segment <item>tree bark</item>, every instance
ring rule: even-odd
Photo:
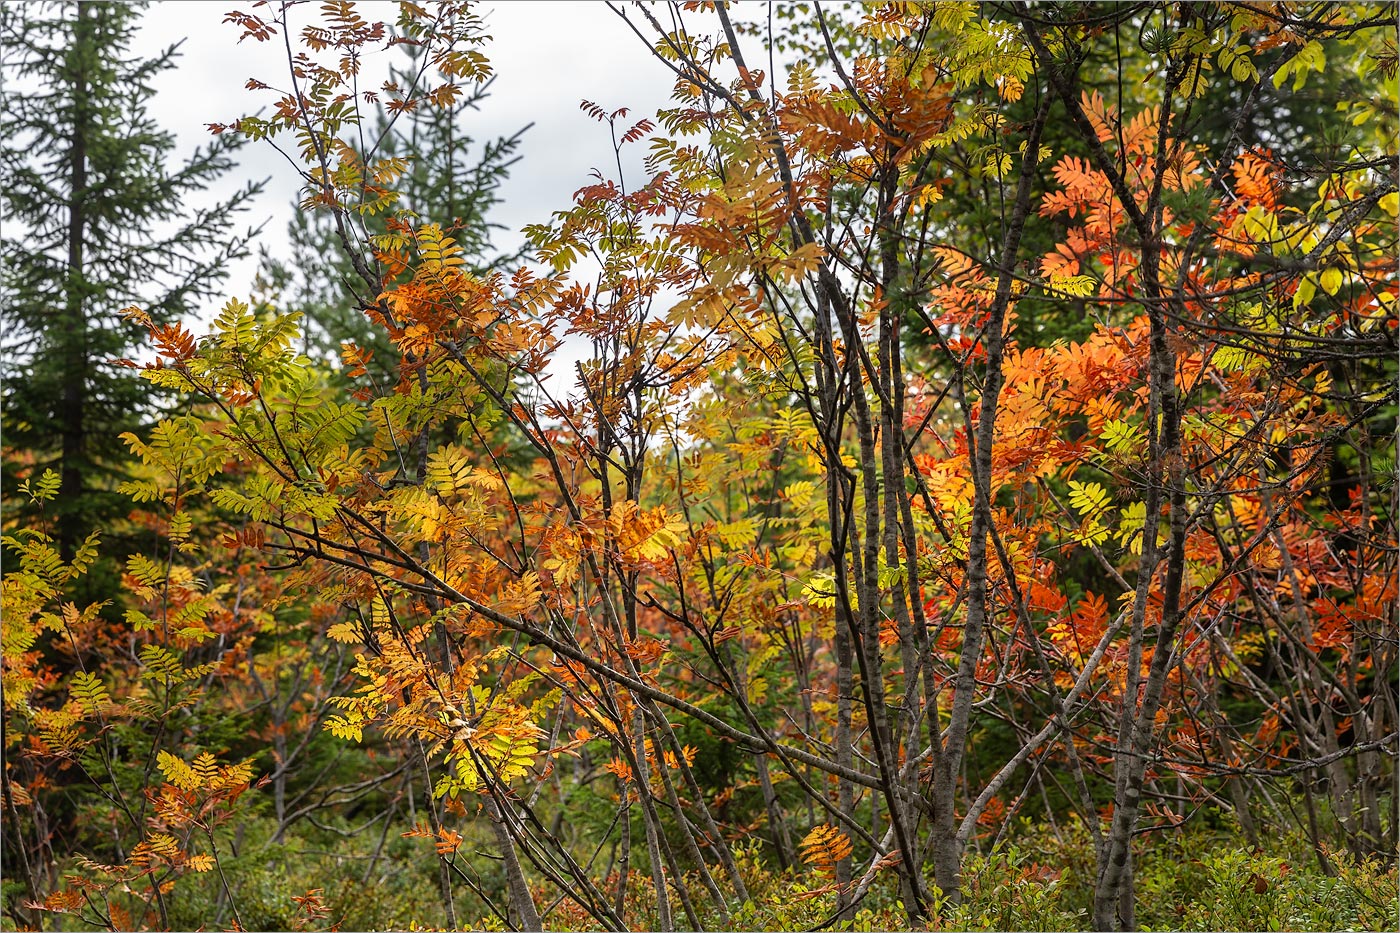
[[[87,222],[85,203],[88,184],[88,137],[94,115],[86,72],[86,59],[95,40],[96,12],[90,3],[78,3],[73,46],[69,52],[69,65],[73,70],[73,123],[71,145],[68,153],[69,187],[67,238],[67,280],[64,298],[64,322],[59,328],[63,362],[59,416],[61,454],[57,517],[60,556],[65,562],[71,560],[84,533],[81,525],[83,496],[86,482],[86,393],[89,365],[87,339],[85,257]]]

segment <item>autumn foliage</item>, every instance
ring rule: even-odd
[[[232,298],[204,335],[130,309],[155,354],[140,375],[181,411],[126,441],[140,472],[124,489],[158,546],[127,557],[121,605],[77,605],[64,594],[102,546],[99,533],[65,562],[45,528],[6,526],[4,662],[6,869],[25,889],[5,902],[11,922],[170,927],[183,890],[213,876],[209,922],[251,928],[237,871],[243,813],[270,819],[270,846],[329,820],[379,860],[392,833],[438,899],[428,925],[632,929],[1070,924],[1132,929],[1154,858],[1205,825],[1238,835],[1240,856],[1210,882],[1235,900],[1149,923],[1250,924],[1291,869],[1267,855],[1272,838],[1299,839],[1293,869],[1380,895],[1379,905],[1304,923],[1393,923],[1396,811],[1396,55],[1392,7],[1290,3],[1178,4],[888,4],[837,11],[791,6],[773,27],[706,2],[617,8],[675,86],[673,107],[650,117],[583,103],[619,153],[645,148],[645,178],[602,172],[527,234],[533,259],[511,274],[476,272],[449,229],[395,208],[404,159],[381,159],[352,131],[369,102],[396,112],[443,105],[490,70],[481,22],[468,4],[401,5],[397,23],[345,2],[313,14],[275,3],[229,16],[246,41],[291,41],[289,85],[249,80],[258,113],[212,127],[283,145],[302,169],[304,208],[333,216],[371,320],[396,349],[389,385],[353,343],[334,362],[302,355],[296,315]],[[361,57],[390,44],[418,49],[422,83],[356,91]],[[1343,115],[1325,153],[1259,124],[1294,119],[1310,90]],[[295,883],[284,923],[336,924],[324,891]],[[1052,827],[1065,864],[1015,857],[1031,823]],[[41,505],[58,492],[50,475],[27,478],[19,492]],[[995,877],[1019,893],[978,922]],[[387,233],[366,234],[358,218],[384,215]]]

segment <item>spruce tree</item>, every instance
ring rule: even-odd
[[[235,218],[261,186],[249,185],[221,203],[194,208],[189,204],[232,167],[233,139],[219,138],[181,162],[174,158],[175,138],[148,115],[154,77],[175,65],[177,46],[148,59],[130,53],[141,9],[122,2],[7,4],[0,8],[0,49],[4,79],[2,162],[3,266],[0,288],[7,484],[26,471],[58,470],[62,482],[53,517],[62,554],[69,557],[91,529],[106,528],[131,505],[117,490],[127,462],[119,433],[138,429],[152,414],[145,384],[113,360],[138,354],[141,332],[118,314],[125,305],[139,304],[159,321],[172,321],[195,310],[220,288],[228,262],[245,254],[251,234],[235,235]]]

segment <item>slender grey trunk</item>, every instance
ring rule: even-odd
[[[753,756],[756,774],[763,798],[779,866],[782,870],[786,870],[793,865],[793,845],[789,835],[785,819],[772,782],[766,754],[760,753]]]
[[[881,260],[881,284],[885,303],[880,312],[878,342],[878,383],[881,395],[880,416],[880,457],[883,492],[883,544],[886,566],[903,570],[893,581],[890,600],[898,628],[902,675],[902,700],[898,720],[891,739],[897,754],[900,738],[906,735],[906,755],[913,756],[920,714],[919,669],[923,662],[908,601],[918,602],[917,548],[900,555],[902,514],[909,512],[908,492],[905,487],[903,418],[905,389],[902,375],[900,319],[904,303],[901,295],[897,295],[899,270],[898,238],[891,224],[898,181],[898,171],[886,171],[882,179],[879,216],[886,219],[877,228]],[[925,900],[922,882],[923,854],[916,829],[917,823],[911,819],[907,805],[900,799],[900,815],[908,833],[910,848],[899,870],[905,903],[916,903]],[[895,782],[903,790],[909,790],[905,777],[909,769],[899,769]]]
[[[700,874],[702,884],[708,892],[725,928],[730,925],[730,917],[724,897],[713,878],[696,841],[694,832],[675,787],[662,753],[658,746],[657,768],[670,804],[674,811],[677,825],[687,852]],[[655,708],[655,704],[649,704],[653,719],[664,718]],[[678,763],[683,763],[683,758],[678,758]]]
[[[833,273],[823,268],[822,283],[835,307],[847,348],[848,389],[854,404],[855,424],[859,447],[858,467],[864,502],[863,531],[859,537],[851,535],[848,546],[852,581],[847,581],[842,553],[834,551],[840,622],[851,629],[856,661],[861,677],[862,694],[883,795],[901,858],[900,877],[909,880],[910,901],[904,905],[911,924],[919,924],[925,913],[920,879],[909,872],[916,861],[911,828],[907,824],[904,804],[897,793],[898,769],[895,759],[894,739],[886,700],[880,642],[880,599],[878,577],[878,561],[882,538],[880,497],[874,424],[861,373],[861,355],[852,349],[862,345],[857,323]],[[852,614],[849,596],[850,582],[854,583],[856,603]]]
[[[541,931],[542,923],[532,897],[527,880],[517,854],[514,837],[506,823],[510,815],[497,803],[494,790],[485,797],[487,814],[501,854],[505,871],[511,911],[521,931]]]
[[[1019,248],[1031,205],[1031,194],[1039,163],[1040,141],[1053,95],[1047,91],[1043,96],[1027,135],[1014,201],[999,253],[997,287],[983,332],[986,361],[979,413],[974,432],[965,393],[959,392],[968,423],[969,461],[975,490],[964,586],[967,596],[966,621],[943,752],[935,767],[932,840],[935,880],[946,897],[955,902],[959,899],[961,847],[955,810],[957,781],[963,765],[976,690],[976,669],[982,657],[988,610],[989,533],[992,529],[991,487],[993,451],[998,402],[1003,383],[1004,329]]]
[[[703,824],[702,828],[714,848],[738,899],[741,903],[749,899],[748,891],[733,856],[732,849],[715,821],[692,769],[686,761],[678,738],[663,713],[657,712],[661,716],[660,724],[677,759],[682,777],[690,794],[694,799]]]
[[[837,721],[835,735],[837,763],[844,769],[855,766],[852,739],[852,699],[854,687],[852,650],[849,634],[839,622],[835,626],[834,640],[837,663]],[[837,863],[836,878],[839,889],[840,920],[854,920],[854,908],[847,899],[847,892],[852,880],[852,857],[848,856]],[[845,821],[850,822],[855,818],[854,788],[851,781],[842,777],[837,780],[838,808]]]
[[[621,918],[626,919],[625,904],[630,871],[631,831],[631,806],[625,781],[619,779],[617,783],[621,799],[620,806],[622,810],[620,836],[620,854],[618,864],[617,882],[615,895],[614,912]]]
[[[453,893],[451,873],[446,857],[440,854],[437,857],[439,893],[442,901],[447,929],[454,930],[458,929]],[[418,758],[423,771],[426,795],[426,809],[430,827],[435,834],[441,834],[442,824],[436,801],[433,798],[433,789],[430,765],[425,748],[420,740],[415,742]]]
[[[650,794],[648,766],[645,745],[645,733],[641,710],[637,709],[634,713],[633,725],[634,733],[634,748],[638,794],[642,807],[645,837],[653,883],[656,889],[658,929],[662,933],[671,933],[674,929],[669,893],[667,889],[656,814]]]

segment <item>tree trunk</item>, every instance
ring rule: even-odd
[[[542,924],[516,851],[515,841],[505,821],[509,816],[498,804],[493,790],[485,799],[488,818],[501,853],[505,869],[511,911],[521,931],[541,931]]]
[[[87,219],[85,205],[88,182],[88,135],[93,117],[85,61],[94,40],[95,11],[90,4],[80,3],[78,9],[69,61],[73,71],[74,114],[71,144],[68,155],[69,185],[67,244],[67,274],[62,325],[58,329],[63,370],[58,415],[61,442],[60,485],[57,501],[57,527],[60,555],[64,561],[71,560],[82,536],[82,506],[86,469],[86,385],[89,366],[85,309],[86,284],[84,270]]]

